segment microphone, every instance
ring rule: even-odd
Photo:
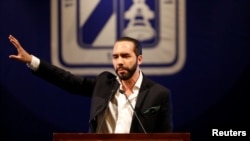
[[[133,111],[135,116],[138,121],[140,125],[143,130],[144,133],[146,134],[147,133],[142,123],[141,122],[141,121],[138,116],[133,106],[127,96],[124,92],[124,91],[119,89],[119,92],[124,95],[125,95],[126,99],[127,99],[129,104]]]

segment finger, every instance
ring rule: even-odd
[[[9,58],[12,59],[17,59],[20,58],[16,55],[9,55]]]
[[[9,40],[12,41],[17,40],[14,36],[10,35],[9,36]]]
[[[18,41],[14,36],[10,35],[9,38],[10,42],[18,49],[22,47],[21,46],[19,42]]]
[[[19,48],[20,47],[18,43],[13,39],[11,39],[10,42],[17,48]]]
[[[17,42],[17,40],[14,36],[10,35],[9,36],[9,40],[12,42]]]
[[[11,36],[10,34],[8,38],[10,39],[13,38],[12,34]]]

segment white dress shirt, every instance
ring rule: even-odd
[[[140,70],[140,74],[138,79],[135,84],[133,88],[133,93],[128,97],[128,101],[125,95],[120,93],[118,89],[118,91],[115,96],[115,97],[117,100],[118,106],[117,104],[118,111],[118,115],[116,123],[115,131],[113,132],[118,133],[129,133],[130,131],[131,124],[134,111],[134,108],[136,104],[136,102],[140,88],[142,81],[143,76]],[[122,88],[122,84],[121,86],[120,84],[120,90],[124,90]],[[133,107],[133,109],[132,108],[129,103],[129,101],[130,101]],[[121,83],[117,76],[118,83],[119,82],[121,85]]]

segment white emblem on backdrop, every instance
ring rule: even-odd
[[[151,10],[145,2],[145,0],[134,0],[134,1],[130,8],[126,11],[125,12],[125,19],[128,19],[129,22],[126,28],[124,29],[123,34],[124,36],[128,36],[133,37],[141,41],[149,40],[155,37],[155,31],[153,27],[151,25],[149,21],[155,18],[154,16],[155,12]]]
[[[104,1],[98,0],[51,0],[51,55],[52,63],[55,65],[80,75],[95,75],[105,70],[113,72],[112,59],[111,55],[113,45],[116,39],[122,36],[131,36],[141,41],[143,46],[143,63],[141,68],[145,74],[152,75],[170,75],[176,73],[181,70],[184,65],[186,56],[185,27],[185,0],[157,0],[153,1],[149,0],[108,0]]]

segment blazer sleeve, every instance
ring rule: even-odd
[[[71,93],[76,94],[87,96],[91,96],[92,93],[94,88],[95,82],[95,78],[89,78],[75,75],[68,71],[60,68],[56,66],[52,65],[45,61],[41,60],[40,63],[39,67],[37,71],[32,71],[34,75],[35,75],[50,83],[51,83]]]

